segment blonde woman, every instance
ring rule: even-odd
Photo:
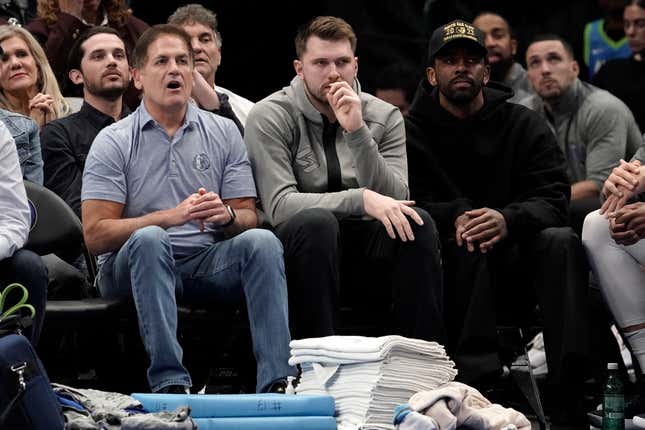
[[[69,113],[70,107],[62,95],[55,77],[43,50],[34,37],[25,29],[13,26],[0,26],[0,46],[3,51],[0,61],[0,107],[33,118],[40,128],[49,121],[65,116]]]

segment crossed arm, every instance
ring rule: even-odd
[[[628,162],[620,159],[620,165],[614,168],[603,186],[602,194],[606,198],[599,212],[610,218],[610,235],[618,244],[627,246],[636,243],[645,236],[645,202],[626,203],[633,197],[645,190],[645,169],[642,168],[639,160]]]
[[[254,198],[241,198],[222,200],[217,194],[201,189],[192,194],[173,208],[157,211],[136,218],[121,218],[124,208],[123,204],[111,201],[94,199],[86,200],[82,203],[82,210],[85,240],[89,251],[96,255],[117,250],[124,244],[134,231],[147,226],[155,225],[165,229],[192,221],[197,219],[201,224],[210,223],[216,226],[226,225],[230,220],[231,216],[225,205],[229,205],[235,210],[236,216],[235,222],[224,229],[225,236],[231,237],[247,229],[255,227],[257,223]]]

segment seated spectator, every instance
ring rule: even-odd
[[[126,7],[125,0],[101,0],[87,1],[65,0],[38,0],[38,18],[30,22],[26,28],[34,35],[46,52],[56,78],[67,96],[82,97],[82,93],[78,87],[68,85],[68,70],[67,62],[69,49],[82,32],[93,26],[108,26],[117,30],[120,37],[124,42],[127,55],[130,56],[138,37],[148,28],[148,24],[133,16],[131,10]],[[140,93],[132,85],[126,94],[126,104],[133,110],[139,103]]]
[[[36,0],[5,0],[0,9],[0,25],[17,25],[22,26],[26,25],[29,21],[35,17],[36,13]]]
[[[41,152],[41,145],[38,126],[33,119],[23,115],[0,108],[0,119],[13,137],[18,153],[19,161],[23,179],[42,185],[43,183],[43,160]]]
[[[631,51],[623,30],[622,13],[625,0],[598,0],[597,2],[603,14],[602,18],[586,23],[584,30],[584,44],[583,48],[584,52],[584,63],[588,70],[588,76],[589,80],[593,80],[595,75],[605,62],[617,58],[626,58],[630,56]]]
[[[378,98],[387,102],[399,108],[403,116],[407,115],[419,82],[421,75],[412,64],[401,62],[396,62],[385,67],[376,75],[374,83],[374,95]]]
[[[236,303],[245,298],[257,365],[257,391],[284,391],[286,375],[296,375],[296,369],[288,365],[290,339],[284,266],[280,243],[270,231],[253,228],[258,224],[255,209],[256,194],[250,165],[241,136],[233,122],[198,108],[189,101],[193,86],[194,56],[189,35],[174,25],[157,25],[147,30],[137,41],[132,58],[134,82],[143,93],[143,101],[133,114],[101,130],[90,149],[84,172],[81,198],[85,239],[89,250],[99,256],[98,288],[105,297],[134,297],[142,340],[149,356],[148,381],[153,392],[185,393],[193,383],[182,361],[182,349],[177,339],[177,300],[199,304],[213,299]]]
[[[356,36],[351,26],[339,17],[320,16],[299,28],[295,41],[297,58],[293,64],[297,75],[288,86],[257,103],[250,113],[245,130],[245,137],[264,210],[284,247],[294,337],[318,337],[337,333],[337,315],[341,286],[346,294],[354,288],[369,288],[370,295],[383,294],[394,303],[394,332],[404,336],[437,341],[443,340],[441,266],[434,223],[425,211],[413,207],[408,195],[404,124],[400,110],[361,90],[357,77]],[[347,268],[364,280],[378,268],[388,281],[375,284],[354,285],[341,279],[341,268]]]
[[[610,60],[603,65],[593,79],[594,85],[609,91],[624,102],[631,110],[641,131],[645,131],[645,0],[630,0],[624,10],[623,20],[625,32],[632,55],[627,58]]]
[[[585,219],[582,238],[591,266],[615,321],[640,369],[639,388],[642,407],[645,396],[645,382],[642,378],[642,373],[645,368],[645,293],[645,273],[643,269],[645,262],[645,213],[645,202],[639,201],[627,204],[629,200],[645,192],[645,169],[641,165],[645,160],[645,147],[641,147],[629,163],[622,161],[605,182],[602,193],[607,199],[600,210],[589,214]],[[625,418],[631,418],[635,414],[645,413],[645,409],[627,411]]]
[[[20,171],[16,148],[8,131],[4,124],[0,123],[0,292],[9,284],[17,282],[26,287],[29,293],[29,302],[35,309],[35,315],[32,326],[26,330],[25,334],[35,346],[40,336],[44,318],[47,290],[47,270],[39,255],[22,248],[27,240],[30,228],[30,211],[24,186]]]
[[[599,193],[603,183],[621,158],[631,157],[641,143],[641,134],[632,114],[625,104],[610,93],[578,80],[579,68],[569,44],[557,35],[543,35],[535,38],[527,48],[526,57],[529,79],[537,93],[520,102],[540,113],[550,125],[567,160],[568,173],[571,184],[571,224],[577,232],[581,232],[583,220],[586,214],[599,207]]]
[[[518,102],[533,93],[526,71],[514,58],[517,53],[517,41],[513,34],[513,30],[508,22],[505,18],[498,14],[490,12],[482,12],[473,20],[473,24],[483,32],[486,38],[486,47],[488,51],[488,62],[492,81],[499,82],[509,87],[514,91],[514,95],[506,101],[513,102]]]
[[[216,86],[215,79],[217,70],[221,62],[221,52],[222,40],[217,28],[218,24],[215,13],[198,4],[190,4],[179,8],[168,18],[168,23],[179,26],[191,36],[192,46],[196,56],[193,97],[201,108],[211,111],[234,121],[242,134],[248,113],[253,103],[229,91],[225,93],[220,91],[220,87]]]
[[[484,33],[469,23],[457,20],[435,29],[430,40],[427,80],[419,90],[406,122],[411,197],[436,220],[440,237],[445,286],[448,351],[457,364],[460,380],[478,384],[502,372],[497,347],[497,322],[525,322],[537,303],[543,320],[549,376],[547,394],[554,422],[571,423],[584,418],[582,383],[583,359],[587,353],[585,305],[587,286],[587,268],[580,240],[567,224],[569,188],[565,170],[565,161],[550,130],[538,115],[522,106],[506,102],[513,94],[507,87],[489,82]]]
[[[63,97],[48,61],[43,50],[38,43],[28,31],[22,28],[14,26],[0,26],[0,46],[3,52],[0,62],[0,108],[32,117],[40,128],[49,121],[65,116],[69,113],[69,106]]]
[[[130,83],[130,72],[124,44],[117,31],[109,27],[101,27],[97,26],[85,31],[74,43],[69,54],[69,79],[83,88],[84,102],[80,111],[49,123],[42,128],[42,136],[43,158],[45,162],[45,186],[57,193],[81,218],[81,187],[83,171],[88,153],[96,135],[104,128],[131,113],[123,103],[123,95]]]
[[[41,47],[29,32],[22,28],[14,26],[0,26],[0,47],[3,51],[0,63],[0,108],[30,117],[33,121],[29,121],[16,115],[5,117],[15,123],[9,130],[15,135],[21,163],[24,157],[24,169],[25,179],[32,179],[39,184],[43,184],[43,171],[41,150],[37,130],[52,120],[66,116],[69,112],[69,106],[61,94],[57,82]],[[72,288],[76,289],[85,282],[84,276],[53,253],[43,257],[50,278],[49,292],[58,297],[60,291]],[[27,156],[25,147],[30,147]],[[17,130],[15,126],[22,128]]]

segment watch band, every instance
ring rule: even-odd
[[[226,204],[225,206],[230,216],[230,220],[224,224],[220,225],[220,227],[224,227],[223,228],[231,226],[235,221],[236,217],[236,214],[234,210],[230,205]]]

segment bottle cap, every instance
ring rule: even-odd
[[[617,370],[618,368],[618,364],[616,363],[608,363],[607,365],[607,369],[610,370]]]

